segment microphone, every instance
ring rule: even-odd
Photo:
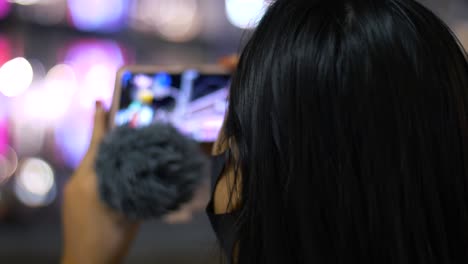
[[[176,210],[183,204],[191,200],[206,171],[208,160],[196,142],[183,135],[175,128],[168,124],[158,123],[147,127],[133,128],[125,126],[115,128],[105,137],[99,148],[95,166],[98,179],[98,186],[101,199],[111,208],[134,220],[143,220],[161,217],[168,213]]]

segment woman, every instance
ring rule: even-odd
[[[273,2],[243,51],[232,84],[225,127],[215,150],[226,162],[214,191],[214,201],[207,207],[228,260],[234,263],[421,263],[468,263],[468,122],[468,65],[465,52],[445,24],[426,8],[412,0],[278,0]],[[105,133],[104,112],[99,107],[96,114],[95,135],[88,154],[67,188],[64,209],[65,241],[65,263],[113,263],[129,244],[137,226],[119,218],[99,203],[96,193],[95,176],[92,166],[96,145]],[[74,215],[77,206],[84,210],[78,215]]]

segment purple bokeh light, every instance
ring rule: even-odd
[[[106,107],[110,106],[112,98],[116,72],[125,62],[124,52],[117,43],[110,41],[88,40],[90,41],[81,41],[74,43],[66,49],[64,59],[60,63],[65,63],[72,68],[76,76],[77,85],[79,88],[70,107],[70,110],[57,127],[55,131],[56,146],[63,157],[68,166],[75,167],[78,165],[86,151],[91,137],[94,102],[101,99]]]
[[[56,143],[59,149],[59,153],[62,155],[63,159],[67,165],[73,168],[76,168],[85,154],[89,145],[92,133],[93,113],[89,111],[87,112],[78,111],[76,112],[71,112],[65,117],[63,122],[56,128],[55,135]]]
[[[68,47],[65,57],[63,62],[71,66],[75,72],[78,84],[80,89],[76,99],[80,102],[81,106],[88,108],[94,107],[95,100],[102,100],[106,106],[110,105],[112,97],[116,73],[121,66],[125,63],[124,53],[121,47],[116,43],[112,41],[88,40],[77,42]]]
[[[9,142],[8,141],[9,137],[8,132],[8,122],[7,118],[0,113],[0,155],[4,155],[7,151]]]
[[[95,31],[114,32],[119,30],[123,26],[125,17],[129,6],[129,0],[124,0],[68,0],[69,13],[73,24],[77,28],[84,31]]]
[[[9,0],[0,0],[0,19],[7,17],[10,12],[11,8],[11,4],[7,1]]]

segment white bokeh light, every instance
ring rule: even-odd
[[[27,90],[31,84],[33,80],[33,70],[31,65],[25,58],[19,57],[6,62],[0,69],[0,90],[5,96],[9,97],[13,97],[17,96],[21,94]]]
[[[151,0],[144,0],[139,2],[137,7],[133,11],[132,17],[133,21],[133,26],[140,30],[147,31],[155,31],[167,40],[175,42],[185,42],[193,39],[201,32],[201,20],[199,6],[198,2],[195,0],[161,0],[157,1]]]
[[[44,206],[48,204],[54,200],[56,195],[56,187],[54,175],[52,168],[47,162],[37,158],[31,158],[24,161],[19,171],[19,174],[16,179],[15,188],[15,193],[18,199],[27,206],[35,207]]]
[[[89,109],[94,107],[96,99],[105,102],[110,102],[112,98],[113,85],[115,81],[115,71],[114,67],[108,65],[102,64],[96,64],[91,67],[84,77],[83,87],[86,87],[86,89],[82,89],[78,96],[79,96],[80,105],[85,109]]]
[[[228,18],[229,22],[235,26],[244,29],[255,28],[259,21],[263,16],[268,5],[265,0],[225,0],[226,13]]]
[[[46,78],[56,80],[68,82],[71,81],[76,81],[76,75],[72,67],[67,64],[58,64],[51,68],[48,72]]]
[[[65,64],[60,64],[53,67],[47,74],[45,78],[40,85],[36,89],[32,89],[27,93],[25,94],[22,107],[25,115],[30,119],[42,121],[48,123],[57,121],[65,114],[71,104],[72,100],[77,88],[77,80],[73,69],[69,66]]]

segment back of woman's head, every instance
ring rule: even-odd
[[[366,263],[393,264],[466,263],[468,259],[468,147],[467,142],[468,90],[468,66],[465,53],[447,26],[425,7],[412,0],[277,0],[270,7],[243,51],[232,85],[226,128],[226,136],[232,139],[237,148],[235,158],[241,183],[241,214],[238,224],[239,243],[235,254],[239,263]]]

